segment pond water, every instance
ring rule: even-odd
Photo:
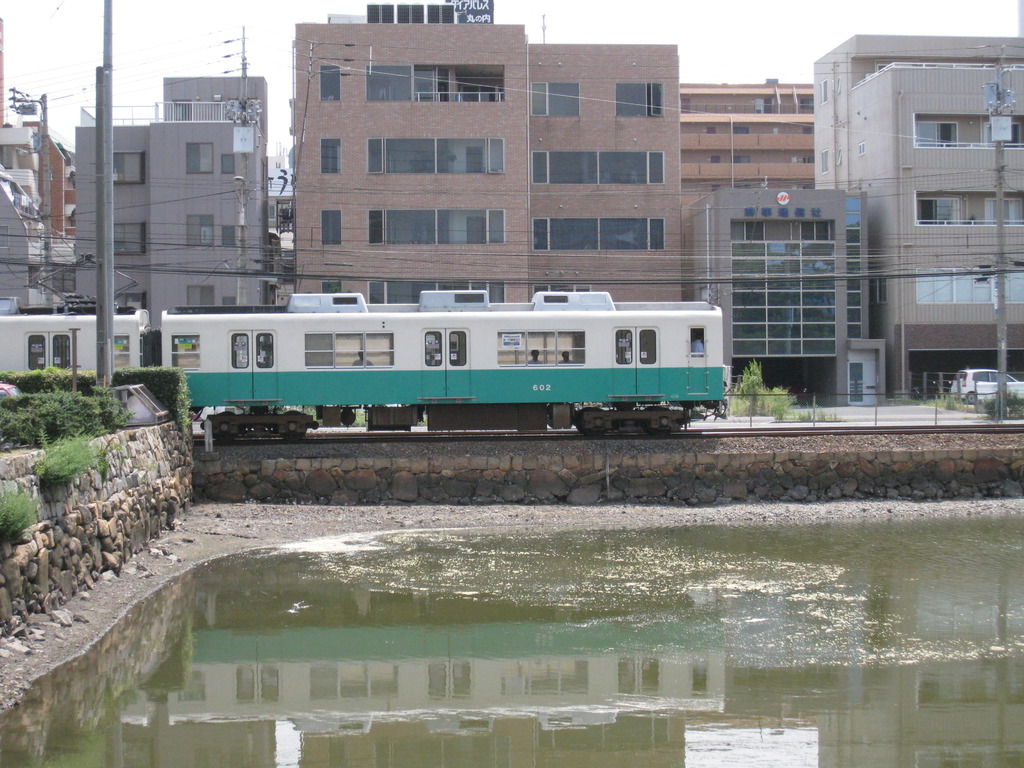
[[[178,581],[134,612],[92,654],[40,681],[22,706],[0,715],[0,765],[150,768],[526,768],[763,766],[861,768],[1006,768],[1024,766],[1024,519],[998,518],[797,526],[711,526],[635,531],[581,531],[552,533],[406,532],[308,543],[277,552],[228,558]]]

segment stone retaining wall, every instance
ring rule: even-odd
[[[106,456],[105,478],[98,470],[91,470],[63,487],[41,487],[34,468],[43,451],[31,451],[0,457],[0,490],[22,489],[39,502],[39,522],[28,530],[22,541],[0,543],[0,626],[10,632],[27,614],[52,611],[82,588],[90,588],[104,571],[116,572],[150,540],[158,536],[191,501],[191,446],[174,423],[127,430],[92,441]]]
[[[1024,473],[1024,449],[983,451],[958,450],[819,453],[788,451],[760,454],[724,453],[669,453],[574,455],[447,456],[428,458],[319,458],[249,459],[218,453],[196,454],[193,482],[196,498],[222,502],[317,503],[340,505],[392,503],[545,503],[596,504],[605,502],[662,503],[697,505],[729,501],[814,501],[845,498],[935,499],[1022,496]]]

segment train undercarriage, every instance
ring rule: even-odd
[[[424,423],[430,432],[461,431],[537,431],[574,429],[586,436],[623,435],[666,435],[684,431],[696,414],[716,413],[724,407],[720,402],[648,403],[623,402],[610,405],[561,403],[482,404],[470,403],[438,403],[419,405],[368,406],[364,408],[366,429],[370,431],[408,431]],[[355,425],[358,408],[350,406],[321,406],[316,409],[316,417],[295,409],[283,410],[265,406],[252,406],[243,412],[225,411],[208,415],[214,439],[220,442],[229,442],[239,438],[276,436],[290,442],[299,441],[311,430]]]

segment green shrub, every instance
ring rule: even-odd
[[[787,419],[797,399],[782,387],[769,388],[764,383],[761,365],[757,360],[752,360],[744,370],[741,378],[730,399],[730,413],[735,416],[770,416],[777,420]]]
[[[78,393],[64,392],[45,392],[0,400],[0,434],[6,442],[39,446],[62,439],[79,436],[94,436],[111,433],[126,426],[130,417],[127,411],[109,390],[97,388],[95,395],[88,397]]]
[[[0,371],[0,381],[16,385],[24,394],[35,394],[47,392],[70,392],[72,388],[72,374],[70,369],[51,367],[45,369],[29,371]],[[79,370],[77,380],[77,390],[84,395],[92,395],[96,385],[96,379],[95,372],[90,370]]]
[[[1024,397],[1014,392],[1007,392],[1006,401],[1006,418],[1013,419],[1017,419],[1024,418]],[[994,396],[983,399],[983,406],[986,413],[990,418],[995,418],[996,414],[996,403],[997,397]]]
[[[38,506],[35,500],[21,490],[0,492],[0,541],[17,541],[26,529],[38,520]]]
[[[70,482],[88,470],[99,465],[100,454],[90,444],[89,438],[77,437],[64,440],[47,447],[43,456],[37,463],[35,469],[42,485],[62,485]]]
[[[146,367],[142,368],[126,368],[115,370],[113,377],[113,385],[142,384],[169,411],[172,419],[185,430],[190,423],[190,401],[185,373],[180,369],[175,367]]]

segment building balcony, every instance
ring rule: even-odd
[[[211,123],[233,122],[229,115],[230,101],[216,102],[190,102],[159,102],[150,106],[134,106],[114,107],[112,111],[112,120],[114,125],[125,126],[137,126],[168,122]],[[83,110],[83,127],[95,127],[95,116]]]
[[[814,180],[816,166],[811,163],[710,163],[681,163],[681,176],[684,180],[690,178],[713,180],[744,180],[769,178],[802,181]]]
[[[748,150],[768,151],[773,150],[785,151],[795,150],[814,155],[814,134],[793,133],[733,134],[726,132],[713,134],[701,133],[681,133],[680,138],[683,151],[731,151],[738,152]]]

